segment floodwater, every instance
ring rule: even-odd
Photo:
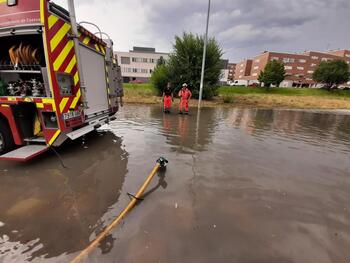
[[[49,153],[29,163],[23,164],[0,162],[0,262],[41,262],[46,263],[69,262],[106,226],[118,215],[129,202],[127,194],[136,192],[152,169],[158,157],[165,156],[170,162],[164,177],[154,178],[143,201],[132,210],[118,227],[82,262],[157,262],[240,262],[279,263],[288,262],[350,263],[350,114],[346,112],[327,112],[284,110],[229,109],[219,108],[202,110],[198,121],[196,112],[188,116],[174,114],[165,116],[158,106],[126,106],[118,115],[118,119],[100,133],[89,135],[85,139],[66,144],[57,150],[63,163],[54,153]]]

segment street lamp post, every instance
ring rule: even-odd
[[[203,95],[204,77],[205,69],[206,57],[207,45],[208,39],[208,35],[209,21],[211,4],[211,0],[208,0],[208,10],[207,15],[206,30],[204,43],[203,56],[202,63],[201,78],[199,95],[198,108],[200,108]]]

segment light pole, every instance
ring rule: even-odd
[[[211,0],[208,0],[208,10],[207,15],[206,30],[204,43],[203,56],[202,63],[201,78],[200,87],[198,105],[199,110],[201,106],[202,97],[203,95],[204,77],[205,69],[206,57],[207,45],[208,39],[208,35],[209,21],[211,4]]]

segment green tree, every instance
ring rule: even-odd
[[[166,62],[163,56],[160,56],[160,57],[157,62],[157,66],[166,64]]]
[[[348,66],[346,62],[342,60],[335,60],[331,61],[325,61],[321,62],[314,72],[313,75],[313,79],[317,82],[325,84],[328,90],[330,90],[331,89],[333,85],[338,85],[346,82],[350,80],[349,79],[350,75]]]
[[[260,84],[260,87],[264,81],[264,71],[261,71],[258,77],[258,80]]]
[[[182,37],[179,36],[175,36],[174,52],[170,56],[167,64],[169,77],[173,85],[176,89],[177,92],[185,81],[189,85],[194,97],[198,98],[200,84],[204,42],[204,37],[192,34],[193,33],[183,33]],[[204,84],[203,98],[209,99],[217,94],[217,84],[219,80],[221,72],[221,57],[223,53],[215,38],[211,38],[208,40],[206,60]]]
[[[169,79],[168,66],[165,64],[159,64],[161,65],[157,65],[153,72],[152,71],[151,82],[158,91],[158,94],[161,95],[163,90],[169,81]]]
[[[272,85],[274,85],[279,86],[282,81],[284,80],[286,72],[285,71],[284,64],[276,60],[273,60],[268,62],[265,68],[260,74],[258,78],[258,79],[260,83],[264,83],[264,86],[268,88]]]

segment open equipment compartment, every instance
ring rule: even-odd
[[[30,33],[24,34],[18,33],[13,30],[0,35],[1,46],[0,51],[0,96],[29,97],[52,97],[47,79],[47,73],[43,42],[42,33],[40,28],[37,29]]]
[[[11,108],[13,119],[17,126],[20,137],[25,141],[37,137],[43,138],[42,128],[39,122],[40,117],[34,99],[51,97],[50,87],[48,81],[43,39],[41,27],[27,27],[0,29],[0,41],[1,45],[0,52],[0,97],[17,100],[16,98],[24,98],[25,100],[21,102],[12,103],[8,106]]]

